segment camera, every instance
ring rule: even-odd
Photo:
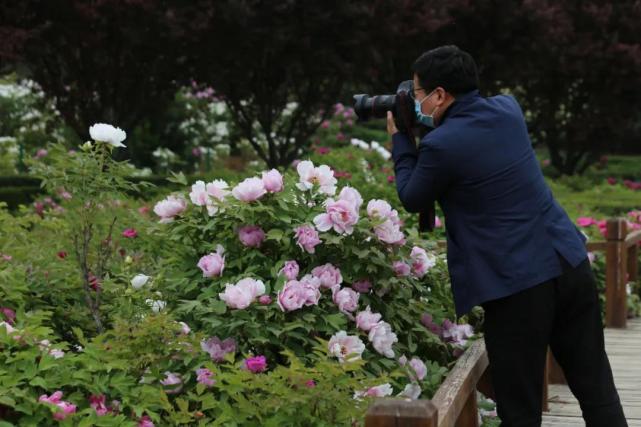
[[[398,87],[395,95],[376,95],[371,97],[367,94],[357,94],[353,96],[354,100],[354,109],[359,121],[366,121],[372,118],[386,118],[387,111],[391,111],[394,117],[397,127],[401,132],[413,134],[413,130],[417,127],[413,90],[414,86],[412,80],[407,80],[400,83]]]

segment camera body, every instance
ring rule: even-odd
[[[400,132],[406,133],[413,135],[418,128],[416,119],[415,108],[415,104],[413,94],[414,85],[412,80],[407,80],[400,83],[398,87],[395,95],[376,95],[371,97],[367,94],[357,94],[353,96],[354,100],[354,109],[359,121],[366,121],[372,118],[386,118],[387,111],[391,111],[394,117],[396,125]]]

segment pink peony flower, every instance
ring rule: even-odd
[[[405,237],[403,233],[400,229],[399,225],[395,224],[391,219],[387,219],[382,223],[374,227],[375,234],[379,240],[385,243],[395,245],[401,245],[405,243]]]
[[[436,262],[435,256],[431,254],[427,254],[425,250],[419,247],[413,246],[411,253],[411,263],[412,272],[415,277],[420,278],[426,274],[428,270],[435,266]]]
[[[264,172],[262,174],[262,180],[265,188],[267,192],[274,193],[282,191],[284,187],[283,181],[283,177],[279,171],[275,169],[271,169],[270,171]]]
[[[201,257],[197,265],[203,272],[203,277],[207,277],[222,276],[224,268],[224,251],[220,245],[218,246],[217,252],[206,255]]]
[[[358,328],[368,333],[381,319],[382,315],[378,313],[372,313],[369,305],[366,309],[367,310],[359,312],[356,316],[356,324]]]
[[[395,181],[395,176],[393,175],[388,175],[387,178],[386,177],[388,183],[394,183]]]
[[[369,330],[369,339],[377,352],[389,358],[394,358],[394,353],[392,346],[398,339],[395,333],[391,331],[391,326],[386,322],[380,321]]]
[[[219,296],[230,308],[237,309],[245,309],[255,300],[260,296],[265,293],[265,284],[261,281],[250,278],[246,278],[240,280],[234,285],[228,283],[224,292],[219,294]]]
[[[340,191],[338,200],[344,200],[350,202],[354,208],[355,211],[358,212],[363,202],[362,197],[358,191],[352,187],[346,186]]]
[[[341,363],[348,362],[360,359],[362,354],[365,349],[365,346],[358,336],[351,336],[347,335],[346,331],[339,331],[331,337],[328,344],[329,352],[332,355],[338,358]]]
[[[194,205],[199,206],[206,206],[209,200],[209,196],[206,189],[206,185],[204,181],[199,180],[191,186],[191,191],[189,195],[191,200]]]
[[[473,336],[474,334],[473,328],[469,324],[465,324],[461,325],[453,323],[447,319],[444,319],[442,327],[443,327],[442,336],[445,342],[449,342],[453,344],[462,346],[467,343],[467,339]]]
[[[613,177],[608,177],[607,180],[608,184],[611,185],[615,185],[617,183],[617,179]]]
[[[57,420],[63,420],[72,414],[76,413],[76,405],[72,404],[69,402],[61,400],[63,395],[62,391],[55,391],[51,396],[41,395],[39,398],[39,402],[48,403],[57,406],[59,410],[55,414],[54,412],[53,418]]]
[[[228,190],[229,186],[226,181],[217,179],[218,180],[214,180],[206,185],[206,190],[208,195],[212,197],[219,202],[224,201],[225,197],[231,192]]]
[[[328,129],[330,126],[330,121],[328,120],[324,120],[321,124],[321,128],[326,129]]]
[[[106,399],[105,395],[91,395],[89,398],[90,405],[96,412],[97,416],[102,416],[106,415],[109,411],[105,403]]]
[[[443,225],[439,217],[437,216],[435,216],[435,227],[438,228],[442,227]]]
[[[236,350],[236,341],[232,338],[228,338],[222,341],[217,337],[213,337],[202,341],[201,346],[202,350],[208,353],[213,361],[218,362],[222,362],[225,360],[225,356],[230,353],[233,354]]]
[[[424,362],[417,357],[413,357],[409,362],[409,366],[412,368],[413,372],[410,376],[411,381],[420,381],[424,379],[427,374],[427,368]]]
[[[257,200],[261,198],[267,191],[264,186],[263,181],[259,178],[254,177],[250,178],[247,178],[240,183],[232,189],[232,195],[238,200],[245,202],[252,202]]]
[[[345,200],[334,201],[333,199],[328,199],[326,203],[326,213],[317,215],[313,220],[316,226],[319,231],[327,231],[333,228],[336,233],[343,234],[352,234],[354,225],[358,222],[359,216],[358,212],[355,210],[352,202]]]
[[[250,372],[255,373],[259,373],[264,372],[267,368],[267,364],[266,357],[262,355],[258,356],[252,357],[245,359],[245,368],[249,370]]]
[[[284,275],[287,279],[291,281],[296,279],[299,273],[299,267],[298,263],[294,260],[289,260],[291,261],[286,261],[284,267],[278,273]]]
[[[307,380],[305,383],[306,387],[311,388],[317,387],[316,386],[316,384],[314,380]]]
[[[258,226],[254,225],[250,225],[242,227],[238,230],[239,239],[244,246],[257,248],[261,246],[262,243],[265,238],[265,234],[263,230]]]
[[[38,149],[36,153],[35,158],[39,159],[47,156],[48,155],[48,151],[45,149]]]
[[[155,426],[150,417],[146,415],[145,415],[139,419],[138,427],[155,427]]]
[[[310,275],[305,275],[300,281],[294,280],[288,281],[282,289],[278,292],[277,303],[282,311],[293,311],[301,308],[304,306],[317,305],[321,297],[320,290],[320,280]]]
[[[411,267],[406,263],[401,261],[395,261],[393,264],[393,269],[397,277],[404,277],[409,276],[411,271]]]
[[[209,369],[205,368],[201,368],[196,370],[197,378],[197,382],[206,386],[206,387],[210,387],[214,385],[216,381],[211,378],[213,374]]]
[[[181,321],[177,323],[179,324],[181,329],[180,330],[182,335],[187,335],[191,332],[191,328],[184,322]]]
[[[370,281],[366,279],[361,279],[363,280],[359,280],[352,283],[351,287],[355,290],[360,293],[369,293],[370,289],[371,289],[372,285]]]
[[[161,218],[159,222],[162,223],[168,223],[173,221],[175,216],[181,213],[185,210],[187,205],[185,200],[181,197],[170,195],[165,199],[157,203],[153,209],[156,214]]]
[[[272,303],[272,299],[271,296],[267,295],[263,295],[259,297],[258,300],[261,305],[268,305]]]
[[[577,225],[578,225],[582,227],[588,227],[594,224],[597,224],[597,222],[594,218],[588,217],[578,217],[576,221]]]
[[[322,242],[319,237],[319,235],[315,228],[309,225],[303,225],[295,228],[295,236],[298,244],[300,248],[311,254],[315,254],[315,247]]]
[[[327,289],[331,289],[338,285],[341,285],[343,281],[343,277],[342,276],[339,268],[334,266],[330,262],[312,269],[311,274],[319,279],[322,287]]]
[[[307,160],[298,163],[296,167],[299,175],[299,182],[296,187],[303,191],[308,191],[313,189],[314,185],[318,185],[321,193],[329,195],[334,195],[336,191],[336,185],[337,181],[331,169],[326,164],[315,168],[311,161]]]
[[[15,324],[16,315],[15,311],[7,307],[0,307],[0,313],[4,318],[8,324],[13,325]]]
[[[342,288],[341,290],[338,285],[331,289],[334,303],[338,306],[339,310],[344,313],[350,313],[356,310],[358,306],[359,293],[350,288]]]
[[[179,374],[166,371],[164,379],[160,381],[160,385],[161,384],[166,387],[165,393],[169,394],[175,394],[181,391],[182,387],[182,379]]]
[[[430,331],[435,334],[439,336],[441,336],[442,332],[442,327],[433,322],[433,319],[431,315],[427,313],[424,313],[421,317],[421,323]]]
[[[387,219],[392,217],[394,211],[389,203],[383,200],[377,199],[373,199],[368,202],[366,210],[368,215],[371,219]]]
[[[136,238],[138,235],[137,231],[133,228],[127,228],[122,232],[122,236],[126,238]]]

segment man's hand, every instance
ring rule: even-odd
[[[387,131],[390,136],[392,136],[396,133],[399,132],[395,124],[395,123],[392,112],[388,110],[387,115]]]

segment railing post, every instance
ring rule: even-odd
[[[477,396],[476,391],[474,388],[469,395],[464,406],[461,411],[459,416],[455,423],[455,427],[479,427],[479,414],[477,402]]]
[[[367,411],[365,419],[365,427],[395,427],[399,426],[416,427],[438,427],[438,414],[436,406],[430,400],[415,400],[393,399],[387,399],[376,399]]]
[[[628,266],[627,259],[627,252],[625,244],[625,240],[627,233],[627,225],[625,220],[621,218],[607,219],[606,268],[606,327],[619,328],[626,328],[627,319],[626,271]]]
[[[635,282],[638,280],[638,276],[639,262],[638,258],[639,254],[639,247],[637,243],[635,243],[628,248],[627,255],[627,260],[628,282]],[[641,297],[641,290],[639,294]]]

